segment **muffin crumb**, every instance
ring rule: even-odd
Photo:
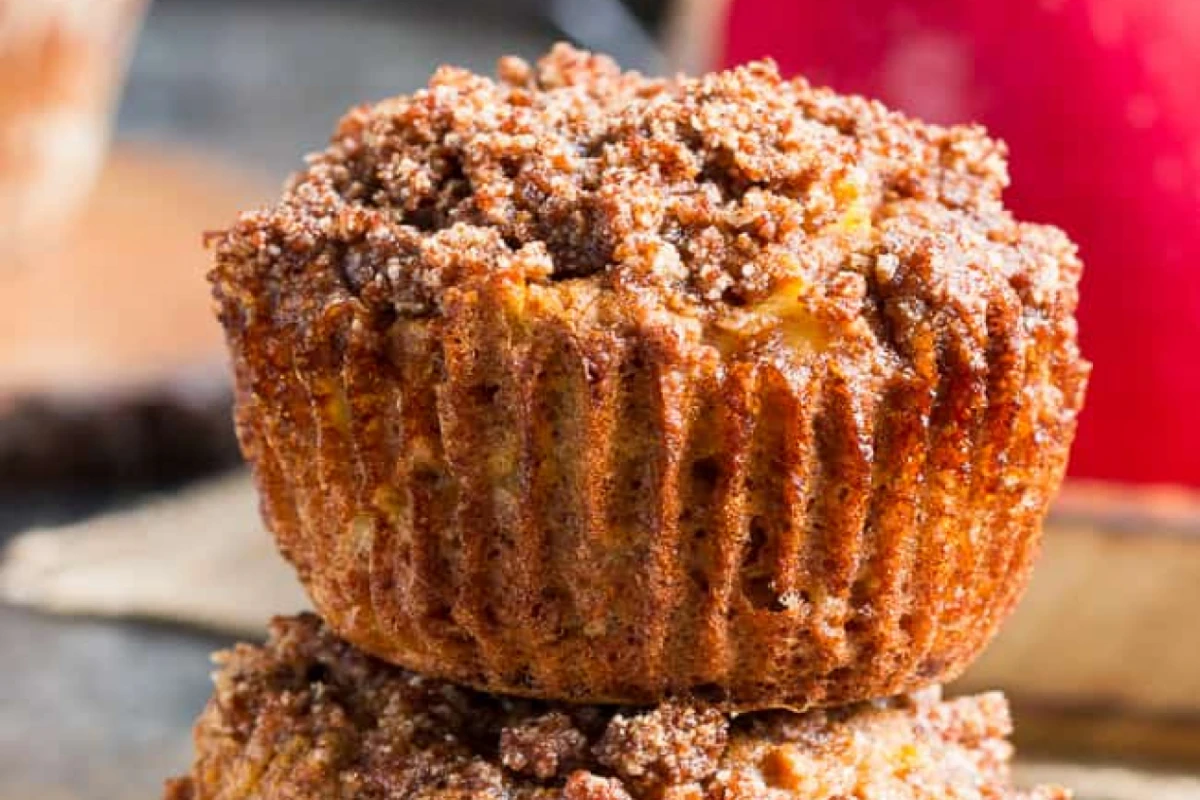
[[[728,740],[728,717],[715,708],[703,706],[690,707],[674,703],[666,703],[648,712],[635,715],[618,714],[614,716],[596,750],[597,759],[603,765],[612,769],[626,781],[637,784],[686,784],[709,777],[715,772]]]
[[[583,761],[588,742],[587,738],[574,724],[570,717],[560,712],[551,712],[542,716],[529,719],[516,725],[503,728],[500,735],[500,760],[505,767],[517,773],[527,773],[544,780],[560,775],[573,765]]]
[[[943,702],[934,694],[860,704],[833,712],[758,712],[731,719],[707,705],[676,702],[646,709],[529,702],[474,692],[386,665],[339,641],[314,614],[273,620],[265,646],[240,645],[218,657],[215,692],[195,727],[196,759],[189,776],[167,781],[165,800],[294,800],[298,798],[352,797],[365,800],[426,796],[473,800],[824,800],[835,797],[886,797],[892,800],[932,800],[945,797],[984,797],[994,800],[1065,800],[1070,794],[1050,788],[1023,795],[1009,785],[1008,710],[999,694]]]

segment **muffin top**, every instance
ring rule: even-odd
[[[704,704],[670,703],[652,707],[611,707],[540,703],[475,692],[379,663],[333,636],[314,615],[275,619],[265,647],[242,646],[217,656],[216,690],[196,728],[197,757],[191,776],[168,783],[167,800],[255,797],[453,798],[457,800],[646,800],[668,798],[695,800],[797,800],[838,797],[1067,799],[1070,794],[1048,787],[1026,794],[1012,789],[1008,773],[1010,720],[1006,702],[998,693],[943,701],[938,690],[806,714],[777,711],[729,717]]]
[[[772,62],[761,62],[696,78],[653,79],[620,70],[610,59],[559,45],[534,66],[515,58],[501,58],[495,79],[444,66],[422,91],[355,108],[341,120],[329,146],[291,179],[277,206],[247,214],[217,240],[217,287],[253,283],[273,297],[298,285],[313,290],[323,304],[354,298],[373,311],[404,318],[437,316],[455,294],[498,286],[580,317],[599,314],[685,320],[691,334],[711,342],[726,336],[884,339],[899,320],[946,308],[983,340],[988,306],[998,300],[1071,325],[1080,266],[1072,244],[1055,228],[1016,222],[1000,202],[1007,180],[1005,148],[977,127],[944,127],[916,122],[877,103],[781,77]]]

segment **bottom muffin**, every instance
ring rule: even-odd
[[[166,800],[452,798],[456,800],[694,800],[860,798],[977,798],[981,800],[1070,798],[1070,793],[1053,787],[1019,792],[1009,784],[1010,722],[1006,701],[997,693],[944,701],[937,690],[847,708],[798,714],[784,711],[758,712],[732,717],[702,703],[673,702],[650,708],[578,706],[496,697],[420,676],[375,660],[336,638],[314,615],[276,619],[265,647],[243,645],[217,656],[216,691],[194,729],[197,756],[189,776],[167,782]]]

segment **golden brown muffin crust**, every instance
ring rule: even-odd
[[[497,80],[442,68],[423,91],[353,110],[274,207],[247,214],[215,241],[214,291],[238,372],[240,438],[262,489],[267,520],[326,620],[358,647],[416,671],[490,690],[588,702],[648,702],[698,691],[746,708],[833,705],[900,693],[955,677],[983,647],[1022,592],[1038,548],[1042,517],[1064,471],[1089,366],[1078,355],[1074,315],[1081,264],[1061,231],[1014,221],[999,200],[1006,179],[1003,148],[976,129],[923,125],[868,101],[781,79],[768,63],[697,78],[651,80],[619,71],[606,59],[560,46],[533,68],[507,59]]]
[[[425,798],[448,800],[650,800],[811,800],[864,798],[1065,799],[1070,794],[1053,788],[1026,794],[1011,788],[1008,775],[1010,721],[1004,699],[995,694],[942,702],[936,691],[829,712],[761,712],[730,719],[709,706],[672,703],[648,709],[568,706],[494,697],[420,677],[368,657],[335,638],[313,615],[274,621],[266,647],[241,646],[218,657],[215,694],[196,726],[197,759],[189,776],[168,782],[167,800],[267,800]]]

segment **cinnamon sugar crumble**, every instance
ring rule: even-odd
[[[804,313],[847,336],[884,336],[885,318],[900,306],[956,306],[983,327],[984,305],[970,299],[999,291],[1018,296],[1023,305],[1051,308],[1074,283],[1058,273],[1080,269],[1071,244],[1056,229],[1015,222],[1000,203],[1007,177],[1004,147],[975,127],[943,127],[916,122],[873,102],[782,78],[769,61],[695,78],[652,79],[621,70],[609,59],[560,45],[534,66],[512,57],[500,60],[496,80],[444,66],[422,91],[355,108],[342,119],[327,149],[312,156],[275,207],[245,215],[218,243],[217,286],[263,280],[280,294],[289,282],[311,280],[315,268],[332,275],[340,298],[356,298],[372,310],[403,317],[438,314],[449,294],[496,281],[532,291],[556,294],[568,305],[597,290],[626,296],[636,305],[688,318],[736,324],[785,284]]]
[[[667,703],[648,712],[633,716],[618,714],[613,717],[596,749],[598,762],[610,768],[628,783],[637,786],[692,783],[710,777],[715,773],[728,741],[729,718],[715,708]]]
[[[1067,800],[1069,793],[1047,787],[1025,795],[1009,786],[1008,771],[1010,723],[1006,705],[998,694],[943,701],[937,691],[806,714],[779,711],[751,713],[731,719],[706,705],[677,702],[652,708],[577,706],[512,699],[467,690],[381,663],[337,639],[314,615],[274,620],[269,643],[262,647],[241,646],[220,656],[214,696],[196,727],[197,760],[190,776],[169,782],[166,800],[261,798],[353,797],[369,800],[416,797],[476,800],[808,800],[839,798],[973,798],[977,800]]]
[[[560,712],[550,712],[502,729],[500,736],[500,760],[505,767],[517,773],[526,773],[543,780],[563,774],[571,765],[584,762],[589,739],[567,715]]]

